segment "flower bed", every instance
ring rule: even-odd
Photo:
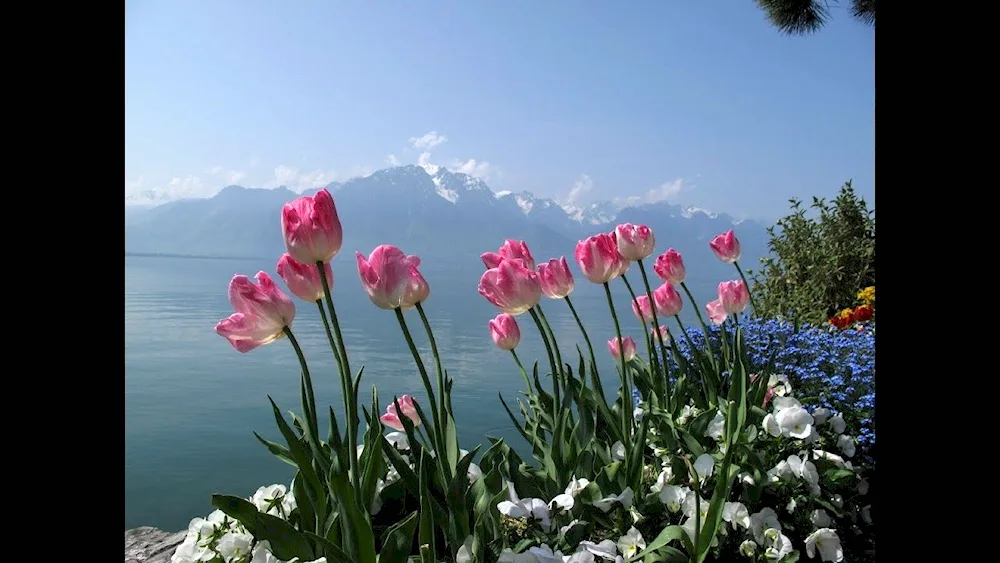
[[[424,305],[431,291],[418,259],[389,244],[356,256],[360,281],[375,307],[391,312],[415,360],[414,388],[422,385],[427,399],[400,394],[383,405],[375,388],[370,409],[358,405],[361,372],[351,368],[332,293],[330,261],[341,248],[343,235],[331,195],[325,191],[287,203],[280,217],[288,253],[279,260],[277,272],[293,294],[319,310],[342,385],[345,417],[340,421],[329,408],[329,432],[322,432],[308,364],[292,329],[296,305],[267,273],[233,277],[228,293],[235,312],[215,327],[240,353],[287,338],[301,364],[301,409],[288,420],[276,403],[271,405],[283,444],[256,436],[273,454],[298,468],[292,483],[261,488],[251,498],[214,494],[215,513],[192,521],[186,539],[173,556],[173,562],[355,562],[370,563],[437,562],[756,561],[795,562],[802,554],[825,561],[874,559],[873,528],[864,466],[852,464],[857,442],[846,417],[792,396],[799,382],[769,368],[787,344],[756,342],[744,311],[753,300],[738,262],[741,246],[732,230],[715,238],[709,246],[720,260],[732,264],[740,278],[719,283],[718,298],[697,310],[703,341],[687,330],[671,337],[669,316],[678,326],[688,292],[683,257],[672,248],[652,260],[655,288],[643,262],[655,253],[655,237],[647,227],[627,224],[578,242],[573,258],[586,281],[604,286],[614,332],[607,335],[607,348],[617,364],[615,400],[608,401],[591,340],[571,301],[575,280],[565,257],[537,265],[525,242],[509,240],[496,252],[485,252],[479,292],[501,312],[484,326],[498,348],[508,351],[527,388],[513,406],[501,397],[501,405],[531,448],[532,460],[523,460],[501,439],[488,438],[487,446],[461,450],[451,404],[453,380],[445,370]],[[546,307],[566,305],[579,323],[584,347],[557,343],[541,305],[545,295]],[[545,345],[547,368],[525,370],[517,352],[523,319],[530,317]],[[414,309],[432,351],[429,362],[420,355],[410,327]],[[631,310],[643,327],[638,340],[623,331],[618,312]],[[620,279],[632,295],[630,304],[615,303],[609,285]],[[631,389],[639,391],[638,408],[633,405]],[[802,350],[790,363],[803,363]]]

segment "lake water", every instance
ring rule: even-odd
[[[282,443],[266,395],[270,395],[283,411],[299,410],[299,366],[287,338],[242,355],[213,331],[216,322],[232,313],[226,289],[234,273],[252,276],[261,269],[273,273],[274,261],[127,256],[125,260],[125,529],[146,525],[172,530],[184,529],[191,518],[211,512],[210,495],[218,492],[249,496],[261,485],[290,482],[294,469],[270,455],[251,432]],[[431,321],[446,370],[455,381],[452,398],[461,442],[466,449],[486,443],[485,435],[502,437],[519,447],[523,444],[499,403],[498,392],[511,404],[524,384],[509,353],[494,348],[486,323],[499,312],[477,293],[476,286],[483,269],[472,259],[463,264],[424,263],[421,269],[431,287],[431,298],[423,305]],[[338,256],[334,262],[334,298],[353,370],[365,367],[361,385],[361,405],[369,405],[373,386],[378,388],[383,406],[395,394],[412,394],[419,402],[426,394],[393,313],[372,306],[360,286],[352,256]],[[332,405],[343,423],[339,380],[316,306],[296,299],[297,315],[292,326],[310,364],[324,436],[327,425],[325,405]],[[617,376],[605,343],[615,335],[603,289],[579,277],[572,299],[592,338],[606,389],[614,388]],[[575,344],[585,345],[565,302],[546,300],[542,303],[567,363],[577,366]],[[536,359],[545,366],[548,360],[531,317],[518,317],[523,337],[517,351],[527,368]],[[624,334],[633,336],[642,350],[644,340],[623,285],[615,282],[615,301]],[[406,313],[410,328],[430,370],[432,359],[417,311]],[[688,280],[698,302],[708,302],[718,280]],[[688,324],[695,318],[688,302],[682,316]],[[629,275],[636,290],[643,285],[636,270]]]

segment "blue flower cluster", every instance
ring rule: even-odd
[[[797,326],[785,321],[743,318],[740,324],[752,373],[787,374],[795,396],[806,405],[823,406],[843,415],[850,431],[854,431],[860,445],[869,446],[875,443],[874,413],[875,409],[875,344],[874,325],[859,332],[855,329],[832,330],[828,327]],[[688,333],[695,347],[701,349],[705,347],[705,333],[698,328],[688,327]],[[680,352],[686,357],[691,358],[690,346],[682,334],[672,334]],[[710,327],[712,348],[718,355],[720,327]],[[726,329],[731,339],[734,327],[727,323]],[[633,393],[638,402],[638,391]]]

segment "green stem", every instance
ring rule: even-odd
[[[330,344],[333,355],[338,367],[338,372],[343,372],[343,367],[342,360],[339,353],[334,336],[333,336],[330,323],[324,306],[322,300],[317,300],[316,304],[319,310],[329,344]],[[348,391],[345,387],[344,392],[345,399],[348,395]],[[343,378],[341,378],[343,383]]]
[[[603,284],[615,328],[619,350],[619,356],[621,371],[621,376],[622,394],[628,394],[627,399],[623,397],[624,404],[622,406],[621,411],[623,436],[625,439],[622,443],[631,443],[631,416],[633,411],[632,407],[632,394],[631,390],[628,386],[625,356],[621,330],[610,289],[609,282]]]
[[[445,384],[443,371],[440,356],[434,335],[430,324],[421,304],[417,302],[416,307],[430,342],[432,353],[435,363],[438,388],[438,401],[440,405],[441,420],[436,422],[442,430],[442,435],[447,435],[444,431],[448,423],[447,418],[447,408]]]
[[[558,412],[561,407],[561,398],[559,382],[559,373],[556,366],[554,356],[544,328],[538,315],[534,307],[528,311],[532,317],[542,337],[546,349],[552,372],[554,404],[553,421],[555,422]]]
[[[334,304],[332,299],[330,282],[327,278],[323,261],[316,264],[324,291],[324,296],[329,310],[331,323],[335,334],[340,362],[339,366],[343,389],[350,391],[344,397],[348,439],[350,448],[356,448],[358,440],[358,428],[359,422],[357,410],[356,391],[353,383],[351,370],[342,333]],[[352,454],[348,456],[352,482],[355,490],[360,491],[360,471],[357,456]]]
[[[296,354],[302,370],[302,376],[304,380],[308,404],[303,405],[305,412],[306,422],[309,426],[309,430],[314,439],[318,439],[318,424],[315,401],[311,377],[305,357],[301,348],[290,327],[285,326],[282,331],[288,338],[291,343]]]
[[[656,356],[649,333],[649,327],[644,319],[639,317],[640,324],[642,325],[647,351],[650,358],[650,362],[651,368],[656,362]],[[626,276],[622,274],[621,278],[625,285],[632,299],[634,306],[638,309],[640,309],[640,316],[641,314],[641,308],[639,308],[636,294]],[[650,304],[651,310],[655,309],[652,299],[650,296]]]
[[[520,371],[528,390],[529,396],[533,394],[534,390],[527,376],[526,371],[521,361],[513,348],[510,351]]]
[[[747,280],[737,261],[733,263],[746,287],[752,309],[755,316],[759,315],[759,311],[757,308],[750,290],[750,285]]]
[[[692,294],[687,286],[685,282],[681,282],[681,287],[685,292],[693,306],[700,324],[707,335],[708,333],[708,328],[705,322],[701,313],[701,309],[699,305],[695,300]]]
[[[446,455],[443,436],[440,428],[437,428],[437,422],[440,418],[433,389],[425,366],[412,338],[401,309],[397,308],[394,311],[403,334],[409,348],[417,366],[420,375],[425,387],[432,411],[432,422],[435,427],[433,432],[435,437],[435,451],[437,456]]]
[[[551,327],[539,303],[535,307],[546,330],[552,346],[559,369],[560,375],[565,375],[565,366],[562,360],[560,350],[558,346],[557,340]]]
[[[591,340],[579,316],[568,295],[566,295],[565,300],[584,337],[589,352],[592,368],[594,371],[594,380],[603,397],[603,391],[600,387],[599,379],[596,373],[597,368],[595,355]],[[581,381],[585,382],[584,374],[581,374]]]
[[[671,394],[669,378],[667,371],[668,362],[666,350],[660,330],[652,289],[642,259],[638,263],[651,307],[653,317],[654,329],[657,335],[654,340],[659,343],[658,347],[661,355],[663,371],[663,377],[666,395],[665,399],[668,412],[671,407]]]

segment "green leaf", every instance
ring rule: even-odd
[[[781,559],[780,563],[796,563],[800,557],[801,553],[797,550],[794,550]]]
[[[686,533],[682,527],[678,525],[666,526],[655,539],[647,544],[647,548],[628,560],[631,561],[636,561],[659,550],[665,546],[670,542],[674,540],[681,540],[686,544],[688,540]]]
[[[292,458],[291,453],[288,448],[277,443],[265,439],[255,432],[253,432],[254,436],[275,456],[282,461],[294,467],[298,467],[296,463]]]
[[[329,563],[353,563],[350,557],[331,541],[327,539],[307,531],[304,533],[306,537],[314,541],[318,546],[323,554],[322,556],[326,557]]]
[[[312,560],[316,558],[312,546],[306,537],[300,533],[288,522],[280,518],[260,512],[255,505],[240,497],[231,495],[213,494],[212,499],[212,505],[231,517],[237,520],[258,540],[267,540],[270,544],[273,555],[282,560],[289,560],[297,557],[301,559]]]
[[[445,434],[447,457],[449,466],[454,473],[458,463],[460,450],[457,432],[457,426],[454,419],[450,413],[445,413],[446,417],[446,425]]]
[[[435,554],[435,531],[434,514],[431,504],[430,482],[431,480],[432,464],[428,455],[425,451],[421,453],[419,465],[420,489],[420,510],[419,533],[419,545],[428,545],[430,549],[431,561],[437,561],[438,560]]]
[[[404,519],[392,526],[386,534],[386,538],[379,556],[378,563],[406,563],[409,558],[413,544],[414,535],[418,524],[419,511],[414,511]]]
[[[373,531],[365,513],[359,507],[357,495],[350,482],[347,469],[339,464],[339,460],[335,458],[329,474],[328,479],[331,491],[338,502],[340,517],[343,521],[342,525],[346,526],[343,537],[345,544],[346,551],[353,556],[360,563],[376,563],[376,555]],[[364,507],[366,513],[369,507]]]
[[[326,489],[322,485],[312,463],[312,459],[307,449],[303,447],[301,442],[288,425],[274,401],[268,396],[278,428],[288,444],[290,452],[300,472],[306,480],[305,489],[308,496],[304,499],[296,499],[300,503],[304,501],[310,503],[312,510],[321,521],[326,516]]]

